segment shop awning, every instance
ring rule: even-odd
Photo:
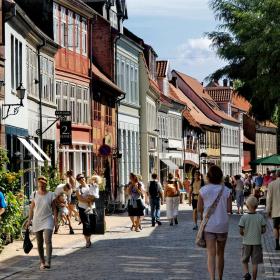
[[[43,165],[44,164],[44,160],[43,159],[35,150],[26,139],[19,137],[18,138],[19,140],[26,148],[31,154],[34,157],[38,160],[39,165]]]
[[[31,139],[30,142],[32,145],[33,146],[35,147],[40,154],[44,157],[47,162],[48,160],[48,164],[51,165],[51,159],[49,157],[41,148],[35,141]]]
[[[179,169],[179,167],[169,159],[162,159],[160,160],[170,168],[168,169],[175,170]]]

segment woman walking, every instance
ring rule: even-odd
[[[132,223],[131,230],[135,229],[136,233],[140,231],[141,223],[141,219],[144,215],[144,211],[145,207],[143,201],[145,190],[138,180],[137,175],[130,173],[130,182],[127,189],[127,194],[129,195],[128,208],[128,214],[130,218]]]
[[[244,184],[242,180],[240,175],[237,175],[233,178],[235,178],[235,188],[236,196],[237,210],[237,214],[243,214],[244,200]],[[240,210],[241,207],[241,212]]]
[[[72,170],[68,170],[66,173],[67,182],[71,187],[72,192],[71,193],[71,198],[70,202],[68,206],[69,210],[69,216],[71,220],[72,215],[74,215],[76,221],[80,220],[79,219],[79,214],[76,207],[77,206],[77,202],[76,187],[76,181],[74,177],[73,172]]]
[[[57,226],[57,210],[55,202],[55,193],[47,191],[47,179],[43,176],[38,176],[38,185],[37,190],[32,195],[31,199],[31,203],[29,213],[29,218],[27,226],[28,229],[32,222],[32,230],[36,235],[38,251],[40,259],[40,269],[42,270],[46,268],[48,269],[51,267],[52,245],[52,235],[54,226]],[[45,239],[46,251],[46,259],[44,253],[44,241]]]
[[[204,230],[204,237],[206,241],[208,260],[208,270],[211,280],[215,280],[215,274],[216,262],[217,260],[218,279],[222,280],[224,267],[224,251],[227,239],[228,231],[228,215],[231,211],[232,203],[230,190],[222,184],[223,176],[222,170],[217,166],[211,166],[207,174],[208,184],[200,189],[198,201],[198,211],[204,213],[204,218],[208,211],[212,212]],[[218,201],[217,205],[213,202]]]
[[[77,182],[80,184],[76,192],[77,197],[78,201],[78,205],[80,218],[83,225],[83,234],[85,238],[86,242],[86,248],[89,248],[91,245],[91,235],[95,233],[96,227],[96,219],[95,200],[99,198],[99,189],[97,184],[92,185],[88,185],[83,174],[78,174],[76,177]],[[90,207],[91,211],[88,211]]]
[[[172,173],[168,173],[168,180],[166,185],[164,189],[164,196],[166,199],[166,206],[167,218],[170,222],[170,226],[173,226],[173,222],[178,225],[178,211],[180,200],[180,194],[179,185],[177,181],[175,181]]]

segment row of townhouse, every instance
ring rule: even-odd
[[[186,174],[190,175],[198,167],[205,176],[210,165],[215,164],[220,165],[225,175],[234,175],[250,169],[249,162],[256,158],[276,152],[276,127],[269,123],[257,123],[249,116],[250,104],[239,97],[226,82],[222,86],[213,81],[205,87],[196,79],[178,71],[172,70],[168,61],[157,60],[157,54],[153,47],[124,27],[124,21],[128,19],[126,0],[15,0],[3,0],[3,27],[0,33],[0,99],[2,104],[1,117],[1,145],[7,147],[11,170],[23,169],[33,171],[25,173],[24,180],[27,195],[33,189],[34,176],[46,160],[62,174],[71,168],[75,174],[82,172],[89,177],[94,170],[106,176],[106,187],[119,202],[123,200],[123,187],[128,181],[130,172],[141,174],[145,184],[149,181],[152,173],[158,173],[163,182],[170,171],[181,178]],[[72,143],[61,143],[61,133],[67,128],[56,114],[60,112],[72,112],[66,119],[71,122],[72,134]],[[20,94],[25,90],[26,93],[18,105]]]

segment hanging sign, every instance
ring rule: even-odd
[[[60,144],[63,145],[72,145],[72,128],[71,121],[60,121]]]

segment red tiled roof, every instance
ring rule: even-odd
[[[93,64],[92,65],[92,70],[95,78],[100,81],[104,83],[112,88],[116,91],[117,91],[119,95],[124,94],[124,92],[114,83],[105,75]]]
[[[209,95],[213,98],[215,102],[230,102],[232,98],[232,94],[233,92],[231,88],[229,87],[206,87],[205,89]]]
[[[171,84],[169,82],[169,94],[178,100],[179,100],[185,104],[187,105],[190,110],[189,113],[191,116],[199,125],[216,126],[220,127],[221,125],[215,122],[210,119],[201,111],[195,105],[180,89],[176,88]]]
[[[195,120],[187,109],[183,111],[183,116],[188,122],[192,127],[201,128],[200,126]]]
[[[159,87],[157,82],[150,78],[149,79],[149,80],[151,88],[154,88],[152,89],[160,95],[161,93],[161,91]]]
[[[251,107],[251,105],[244,97],[240,96],[236,93],[234,93],[232,98],[232,102],[233,106],[243,111],[248,112],[249,112],[249,111]]]
[[[157,76],[160,77],[166,77],[166,73],[168,65],[168,61],[164,60],[165,61],[156,61],[156,66]]]
[[[258,122],[259,125],[270,128],[279,128],[277,126],[270,121],[267,120],[267,121]]]
[[[216,109],[214,109],[214,112],[224,119],[232,122],[239,123],[240,123],[238,120],[225,113],[224,111]]]
[[[207,92],[204,88],[202,84],[196,79],[183,73],[179,72],[174,70],[188,86],[197,94],[202,98],[205,99],[213,100],[212,98]]]

